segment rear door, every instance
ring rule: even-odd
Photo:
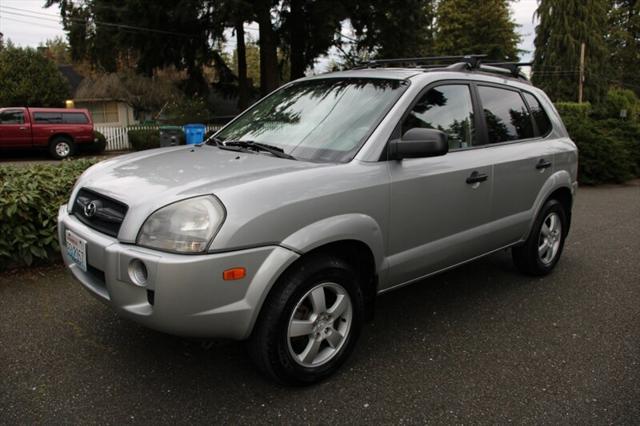
[[[31,129],[24,109],[5,109],[0,112],[0,146],[5,147],[12,147],[16,148],[25,147],[32,147],[32,142]]]
[[[490,236],[492,245],[503,246],[520,240],[526,232],[533,213],[534,203],[542,187],[552,171],[553,150],[551,145],[545,142],[545,137],[551,130],[550,122],[537,100],[532,94],[504,86],[478,83],[477,88],[478,97],[482,107],[482,115],[486,128],[486,150],[494,160],[493,203],[491,219],[499,230]]]
[[[408,130],[415,127],[424,127],[442,130],[449,135],[450,153],[440,157],[407,159],[388,162],[391,181],[389,238],[387,250],[389,254],[389,278],[387,287],[402,284],[482,254],[491,249],[483,238],[491,212],[492,158],[483,154],[484,149],[473,149],[478,142],[478,124],[472,87],[467,82],[447,81],[430,86],[420,94],[392,137],[398,138]]]

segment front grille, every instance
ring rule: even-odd
[[[89,190],[82,188],[78,193],[72,207],[72,214],[78,219],[86,225],[101,232],[114,237],[118,234],[121,225],[128,209],[127,205]]]

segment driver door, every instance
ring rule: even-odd
[[[487,157],[483,149],[476,149],[478,134],[471,86],[466,83],[446,82],[429,88],[422,92],[395,132],[396,137],[415,127],[439,129],[449,135],[449,153],[438,157],[406,159],[389,163],[391,182],[391,203],[388,247],[389,259],[389,274],[388,287],[406,283],[480,255],[491,249],[482,238],[486,233],[491,212],[493,167],[491,158]]]

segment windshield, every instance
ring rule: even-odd
[[[406,88],[406,83],[399,80],[371,79],[320,79],[295,83],[285,87],[264,99],[216,135],[221,141],[253,141],[282,148],[285,153],[300,159],[321,162],[345,162],[350,161],[370,134]]]

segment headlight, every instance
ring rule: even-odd
[[[197,253],[205,251],[224,220],[224,208],[218,200],[211,196],[203,196],[189,199],[173,203],[158,210],[147,218],[138,235],[137,244],[142,246],[175,252],[188,253]]]

